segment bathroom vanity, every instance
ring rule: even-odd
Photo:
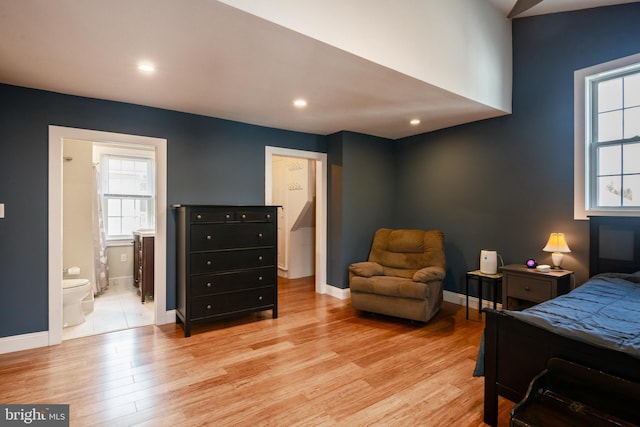
[[[154,232],[146,230],[138,230],[133,233],[134,237],[133,244],[133,268],[134,286],[138,288],[138,292],[141,297],[141,303],[145,303],[146,300],[152,300],[154,295]]]
[[[191,336],[191,323],[209,321],[238,314],[268,310],[272,310],[273,319],[278,317],[277,287],[277,206],[223,206],[201,205],[173,205],[177,212],[176,240],[177,244],[177,296],[176,321],[183,324],[185,337]]]

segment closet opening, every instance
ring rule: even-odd
[[[279,209],[278,232],[278,250],[279,276],[292,279],[313,276],[315,283],[315,293],[327,293],[326,274],[327,186],[327,154],[266,146],[265,151],[265,204],[283,206]]]

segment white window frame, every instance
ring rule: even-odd
[[[637,54],[582,69],[574,72],[574,219],[586,219],[590,216],[640,216],[640,209],[627,207],[617,208],[598,209],[591,206],[591,200],[589,184],[592,171],[589,146],[591,123],[591,113],[590,84],[592,80],[623,69],[637,66],[640,62],[640,54]]]
[[[150,179],[153,189],[153,195],[150,199],[148,216],[153,220],[155,217],[155,207],[156,199],[155,178],[156,173],[155,166],[155,152],[150,150],[140,149],[135,149],[128,147],[117,147],[102,145],[94,145],[94,152],[93,154],[94,162],[101,163],[106,156],[115,157],[148,160],[152,168],[152,175]],[[125,244],[131,244],[132,236],[125,235],[113,236],[109,236],[107,228],[108,226],[108,212],[106,204],[106,196],[104,193],[104,185],[106,178],[105,171],[101,168],[100,172],[101,176],[101,200],[103,204],[102,208],[106,234],[106,240],[107,246],[117,246]]]

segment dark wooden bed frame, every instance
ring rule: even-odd
[[[484,362],[485,388],[484,399],[484,422],[492,426],[497,426],[498,396],[502,396],[514,402],[518,402],[523,399],[531,381],[535,376],[545,369],[550,358],[557,357],[633,381],[640,382],[640,359],[627,354],[594,346],[561,336],[518,320],[500,311],[485,309],[486,316]],[[590,217],[590,277],[598,273],[611,272],[619,272],[630,273],[640,271],[640,217]],[[619,252],[609,246],[619,238],[621,245],[631,246],[632,255],[627,254],[619,259],[611,259],[610,254]]]

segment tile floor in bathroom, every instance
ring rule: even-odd
[[[95,297],[94,308],[93,312],[85,315],[86,319],[84,323],[63,329],[63,340],[98,334],[149,325],[154,323],[154,300],[148,301],[142,304],[136,288],[131,285],[123,284],[113,284],[102,295]]]

